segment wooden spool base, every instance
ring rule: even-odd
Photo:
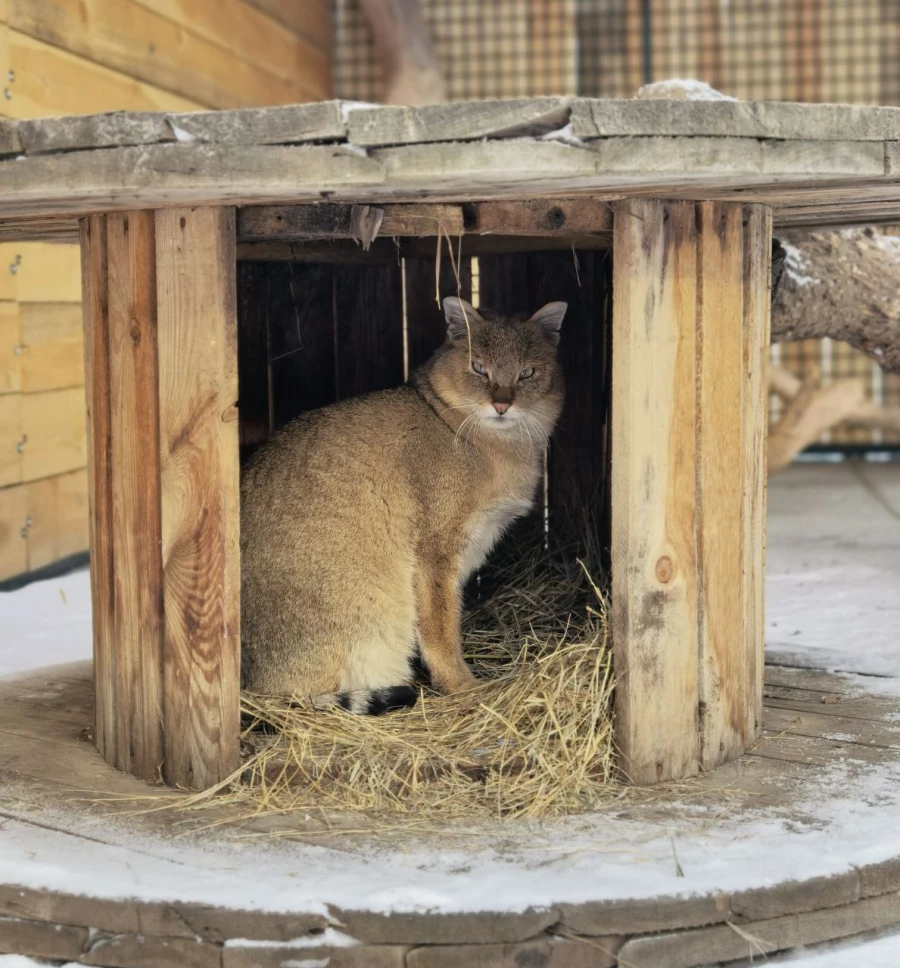
[[[827,769],[855,759],[860,773],[900,761],[895,733],[900,701],[850,695],[846,681],[828,673],[780,667],[766,669],[766,736],[755,750],[697,781],[610,807],[598,826],[604,842],[590,847],[598,832],[570,834],[572,847],[596,859],[598,901],[552,903],[518,913],[399,913],[389,917],[328,907],[341,932],[361,942],[350,947],[310,946],[329,924],[319,904],[312,910],[231,910],[207,898],[211,872],[193,868],[189,856],[197,849],[218,848],[219,884],[244,884],[248,908],[266,880],[273,841],[248,847],[246,838],[286,829],[315,845],[353,852],[373,843],[357,818],[328,818],[336,829],[350,824],[352,832],[328,835],[318,818],[266,818],[205,831],[183,840],[185,815],[166,812],[128,816],[119,797],[144,797],[157,791],[106,764],[82,734],[94,717],[89,663],[30,673],[24,679],[0,683],[0,810],[10,818],[7,836],[31,838],[38,848],[28,864],[50,870],[47,883],[66,884],[68,891],[37,889],[39,876],[23,865],[21,883],[0,883],[0,950],[89,964],[135,968],[164,963],[215,968],[275,968],[287,960],[332,957],[332,965],[425,968],[432,966],[518,964],[523,952],[542,952],[548,966],[696,966],[751,956],[749,937],[759,939],[767,953],[900,924],[900,857],[844,872],[739,891],[725,889],[636,900],[618,897],[607,864],[623,860],[639,873],[648,863],[647,823],[657,825],[687,868],[685,885],[693,885],[689,841],[715,830],[717,816],[754,823],[762,811],[804,824],[804,802],[821,795],[815,785]],[[469,823],[457,834],[443,819],[435,856],[457,848],[478,852],[496,842],[497,828]],[[115,899],[122,861],[145,895],[161,864],[172,865],[165,898],[154,901]],[[396,854],[412,849],[408,878],[417,878],[414,864],[431,851],[428,833],[379,832],[373,845]],[[101,884],[96,876],[84,879],[110,844],[122,853],[105,878],[106,899],[79,896],[79,884]],[[547,877],[529,858],[531,836],[511,824],[503,829],[503,840],[523,847],[522,879]],[[773,839],[751,833],[762,866],[778,871],[785,833]],[[275,855],[297,854],[292,886],[304,884],[304,846],[293,841],[275,841]],[[195,819],[198,826],[227,817],[224,809]],[[310,874],[309,895],[318,891],[321,871]],[[395,870],[398,887],[408,882],[402,865]],[[829,834],[829,848],[840,854],[840,839]],[[838,696],[839,703],[822,703],[824,695]]]

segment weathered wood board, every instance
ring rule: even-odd
[[[612,490],[613,634],[617,673],[617,731],[627,773],[635,782],[648,783],[712,768],[738,755],[759,736],[761,697],[765,389],[759,372],[767,333],[769,222],[765,210],[731,203],[665,203],[632,199],[617,206],[614,245]]]

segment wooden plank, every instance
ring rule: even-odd
[[[294,79],[287,81],[247,62],[145,8],[132,0],[44,0],[37,6],[29,0],[10,0],[10,27],[28,35],[150,84],[175,92],[211,107],[249,106],[256,104],[281,104],[325,98],[329,90],[313,64],[300,63]]]
[[[82,314],[80,305],[61,303],[25,303],[20,306],[21,322],[21,391],[29,393],[84,385]]]
[[[266,440],[273,429],[272,385],[267,304],[268,290],[268,266],[263,263],[238,262],[237,271],[238,373],[239,395],[239,438],[242,449],[252,447]]]
[[[249,3],[281,22],[295,33],[309,39],[323,50],[332,51],[332,13],[330,0],[307,0],[302,4],[297,4],[295,0],[245,0]]]
[[[876,746],[888,749],[900,749],[900,732],[893,724],[854,717],[825,713],[818,709],[814,712],[779,708],[772,702],[767,702],[765,710],[765,729],[774,732],[785,732],[798,736],[817,737],[865,746]]]
[[[21,388],[20,353],[21,336],[19,306],[15,301],[0,301],[0,395],[8,393],[18,392]],[[0,263],[0,274],[3,270],[2,261]]]
[[[109,342],[112,518],[112,539],[116,561],[114,578],[116,671],[117,768],[150,781],[159,780],[163,753],[163,658],[162,563],[160,557],[159,416],[154,219],[151,212],[133,212],[106,216],[108,284],[108,338]]]
[[[900,139],[900,108],[863,105],[736,101],[687,101],[656,99],[599,100],[582,98],[574,100],[571,107],[571,129],[573,136],[585,139],[628,136],[643,137],[653,136],[746,137],[793,140],[894,140],[893,133]]]
[[[459,282],[450,259],[441,259],[440,274],[436,287],[434,258],[405,258],[404,263],[406,321],[406,352],[407,374],[427,360],[445,342],[447,330],[442,301],[446,296],[457,295],[468,300],[472,298],[471,259],[463,256],[461,265],[457,267]]]
[[[762,206],[747,206],[744,211],[743,240],[744,262],[743,266],[742,441],[742,561],[746,674],[747,694],[745,745],[760,735],[763,721],[763,686],[765,671],[765,563],[767,479],[766,464],[766,441],[768,426],[768,395],[766,371],[770,341],[772,212]]]
[[[115,603],[114,597],[115,571],[113,528],[109,347],[107,247],[105,216],[94,216],[81,222],[82,276],[87,425],[87,462],[89,497],[89,543],[92,563],[90,568],[93,627],[93,665],[96,703],[94,738],[98,751],[107,762],[114,763],[119,759],[115,689],[116,661],[114,637]]]
[[[273,420],[275,426],[281,426],[304,410],[314,409],[334,402],[337,398],[336,347],[334,325],[334,288],[332,267],[327,265],[297,265],[290,264],[266,265],[268,285],[265,307],[269,333],[273,391]]]
[[[326,191],[334,200],[376,204],[388,190],[394,201],[468,201],[474,194],[486,200],[509,196],[635,193],[726,197],[741,189],[741,198],[769,203],[775,198],[830,197],[829,208],[864,199],[868,190],[891,199],[899,189],[885,180],[883,147],[877,142],[781,142],[734,138],[608,138],[589,150],[550,142],[514,140],[394,147],[362,155],[348,146],[238,146],[226,153],[211,145],[178,143],[32,156],[0,162],[0,218],[84,212],[85,208],[122,210],[137,197],[142,204],[169,205],[176,199],[198,204],[244,204],[291,198],[296,202],[319,200]]]
[[[329,89],[331,52],[319,49],[242,0],[137,0],[140,5],[223,48],[238,58],[288,81],[309,75],[317,79],[316,91]]]
[[[0,269],[5,264],[9,267],[15,266],[15,297],[20,304],[31,303],[69,303],[80,306],[81,298],[81,288],[79,250],[78,246],[43,242],[26,242],[22,243],[6,243],[0,246]]]
[[[275,107],[263,110],[253,109],[156,113],[121,111],[96,115],[43,118],[19,121],[16,130],[24,151],[31,154],[145,144],[173,143],[180,137],[208,143],[227,144],[288,144],[345,140],[344,102],[328,101]]]
[[[88,528],[89,524],[87,469],[21,485],[25,495],[28,523],[27,540],[28,568],[32,571],[87,550],[89,542]]]
[[[0,396],[0,487],[22,482],[23,448],[22,396],[16,392]]]
[[[735,931],[731,925],[721,925],[668,934],[629,938],[618,952],[620,964],[641,968],[657,968],[661,965],[684,968],[768,955],[778,951],[835,939],[894,925],[900,920],[900,900],[893,894],[841,906],[748,923],[747,931]]]
[[[353,237],[352,220],[352,205],[326,204],[283,206],[251,206],[242,208],[238,213],[237,234],[240,241],[349,239]],[[447,205],[387,205],[382,207],[383,217],[377,234],[382,237],[423,236],[458,235],[465,231],[462,207]]]
[[[741,634],[749,607],[744,597],[743,572],[752,562],[742,560],[743,477],[746,467],[742,441],[744,352],[743,259],[743,208],[730,203],[701,203],[698,207],[699,224],[698,271],[699,396],[698,511],[700,518],[698,561],[701,600],[700,629],[701,766],[708,770],[740,754],[746,746],[748,695]]]
[[[165,780],[172,785],[205,788],[229,775],[239,764],[239,666],[240,632],[237,382],[237,341],[234,233],[234,209],[183,209],[164,210],[156,213],[161,471],[165,628]]]
[[[28,516],[26,505],[26,491],[23,485],[0,488],[0,581],[21,574],[28,570],[28,554],[26,521]],[[0,413],[2,413],[2,404],[0,404]]]
[[[634,783],[648,783],[696,774],[700,766],[698,668],[698,573],[695,508],[697,393],[697,234],[694,205],[633,199],[617,204],[614,229],[612,496],[612,624],[617,679],[616,704],[617,743],[624,759],[623,768]]]
[[[336,391],[339,399],[403,384],[402,278],[400,265],[372,266],[340,266],[333,267],[336,362]],[[371,306],[379,306],[379,312],[373,317]]]
[[[511,236],[545,236],[606,235],[612,232],[612,208],[609,203],[589,198],[548,200],[540,199],[474,203],[465,207],[467,232],[490,233]]]
[[[550,445],[549,488],[549,522],[552,532],[564,543],[575,542],[580,554],[597,553],[608,542],[606,505],[608,479],[606,433],[609,416],[608,382],[607,327],[610,323],[611,276],[608,252],[575,252],[529,255],[530,298],[532,310],[554,299],[568,302],[559,349],[559,357],[566,379],[565,407]]]
[[[415,107],[389,107],[361,108],[350,112],[348,130],[350,141],[358,146],[374,146],[511,137],[539,136],[564,126],[568,122],[570,99],[558,97],[545,97],[465,102],[453,102]]]
[[[25,439],[22,454],[22,481],[29,481],[86,467],[87,462],[85,420],[85,391],[83,386],[46,392],[23,394],[21,398],[22,434]]]
[[[155,111],[159,110],[188,111],[202,107],[203,103],[145,83],[57,47],[11,29],[9,34],[9,65],[16,75],[15,89],[11,99],[5,102],[5,109],[12,118],[52,117],[67,114],[90,114],[94,112],[123,109]]]

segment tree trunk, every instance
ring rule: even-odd
[[[900,373],[900,238],[882,235],[870,229],[782,236],[783,265],[779,265],[780,255],[778,242],[773,247],[773,298],[771,336],[773,342],[827,337],[845,342],[866,353],[886,371]]]

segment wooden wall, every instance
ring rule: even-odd
[[[0,116],[23,118],[120,110],[185,110],[269,105],[326,99],[331,96],[331,0],[0,0]],[[87,550],[87,495],[79,256],[77,245],[0,244],[0,581]]]

